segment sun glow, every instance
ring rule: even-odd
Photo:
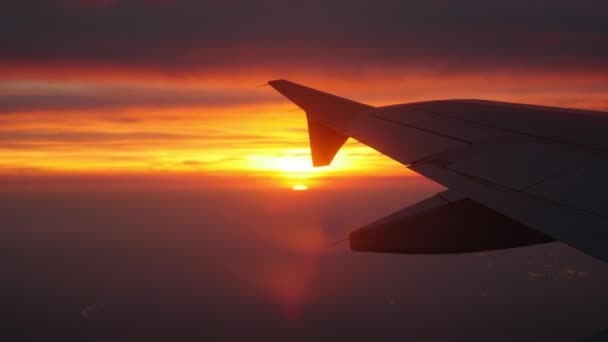
[[[280,171],[289,172],[301,173],[306,172],[311,172],[315,171],[311,163],[310,157],[301,155],[299,156],[292,156],[281,158],[277,161],[276,169]]]
[[[242,167],[251,170],[275,172],[289,179],[316,178],[323,174],[334,173],[347,173],[364,169],[363,165],[357,163],[361,156],[345,156],[353,152],[361,153],[361,146],[356,149],[352,147],[344,147],[336,156],[331,165],[320,167],[313,167],[309,148],[301,148],[285,150],[280,152],[268,151],[268,154],[263,154],[249,155]]]
[[[403,166],[354,141],[347,142],[329,167],[312,167],[305,116],[287,112],[290,105],[263,104],[226,106],[225,107],[165,108],[136,107],[101,109],[87,109],[87,115],[81,115],[77,112],[58,109],[22,112],[9,118],[0,128],[0,132],[5,138],[0,149],[0,174],[23,175],[43,175],[50,174],[107,176],[143,174],[167,177],[172,176],[197,184],[197,176],[244,177],[252,184],[277,186],[288,189],[301,184],[317,187],[331,177],[349,175],[374,174],[394,174],[403,172]],[[69,84],[53,85],[47,91],[73,87]],[[256,117],[246,125],[241,124],[244,117]],[[34,85],[32,92],[38,91],[39,85]]]
[[[264,170],[270,170],[280,172],[286,174],[301,174],[318,172],[322,169],[313,168],[309,152],[303,149],[304,150],[292,150],[275,155],[257,155],[249,156],[248,161],[249,165],[248,166],[253,169]]]
[[[279,182],[281,187],[289,187],[296,191],[306,191],[311,184],[317,185],[323,182],[325,176],[332,174],[351,171],[352,166],[339,161],[338,157],[330,166],[322,167],[313,167],[310,155],[309,148],[303,148],[301,149],[293,149],[282,152],[263,155],[256,155],[247,157],[247,165],[244,165],[244,169],[255,171],[270,175]]]

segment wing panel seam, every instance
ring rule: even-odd
[[[449,139],[458,141],[464,143],[469,144],[473,144],[473,141],[471,141],[448,135],[431,130],[411,125],[395,120],[382,117],[376,114],[370,114],[369,116],[380,120],[399,125],[413,129],[443,137]]]
[[[472,124],[478,125],[482,127],[505,131],[525,136],[531,137],[536,139],[543,140],[570,146],[573,146],[589,150],[596,151],[604,153],[608,152],[608,150],[587,145],[580,144],[569,141],[551,138],[549,137],[541,136],[528,133],[512,129],[488,124],[472,120],[462,118],[447,114],[442,113],[424,108],[419,107],[419,105],[411,105],[414,109],[441,117],[455,120]]]
[[[457,175],[470,180],[483,186],[489,186],[499,190],[520,194],[542,202],[576,211],[589,215],[604,219],[608,219],[608,216],[598,214],[598,213],[582,208],[559,202],[521,190],[516,189],[505,185],[493,182],[486,179],[464,173],[447,167],[443,167],[430,163],[426,163],[410,167],[416,171],[416,166],[431,165],[434,167],[451,172]]]

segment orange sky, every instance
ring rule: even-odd
[[[306,185],[318,183],[329,176],[407,176],[412,174],[400,164],[350,139],[330,167],[315,169],[311,167],[304,113],[269,87],[254,87],[272,78],[264,73],[256,73],[231,80],[230,74],[223,78],[206,76],[200,80],[131,74],[119,77],[85,74],[81,76],[58,77],[42,73],[37,79],[30,73],[20,79],[10,77],[0,81],[3,114],[0,118],[0,172],[6,176],[93,175],[100,176],[135,175],[176,175],[195,180],[198,175],[219,177],[244,176],[254,179],[274,179],[275,186],[288,187],[302,183]],[[411,75],[393,77],[385,73],[366,75],[361,79],[355,77],[336,79],[320,74],[299,75],[295,72],[291,80],[373,105],[379,105],[442,98],[480,98],[594,109],[608,109],[605,81],[582,75],[475,74],[469,75]]]
[[[269,87],[254,87],[273,79],[285,79],[376,106],[414,101],[453,98],[476,98],[589,109],[608,110],[608,36],[605,23],[606,2],[504,1],[471,0],[465,1],[310,1],[78,0],[4,0],[0,6],[0,175],[1,186],[22,189],[27,185],[34,188],[61,180],[60,184],[103,184],[104,188],[113,184],[167,183],[184,184],[271,184],[276,187],[337,184],[323,180],[412,176],[402,165],[350,140],[331,167],[311,170],[304,114]]]
[[[69,108],[26,110],[4,116],[0,132],[3,142],[0,148],[0,166],[4,174],[38,175],[61,174],[131,175],[136,174],[179,174],[183,177],[236,175],[258,177],[278,176],[280,186],[292,186],[292,183],[311,182],[321,174],[374,172],[380,170],[382,174],[397,172],[402,166],[353,141],[349,141],[332,166],[321,169],[312,169],[310,162],[305,116],[292,105],[284,102],[281,97],[269,88],[252,88],[252,94],[275,97],[275,103],[248,104],[227,102],[223,104],[183,106],[178,103],[156,108],[140,103],[106,109],[87,108],[74,110]],[[55,87],[68,92],[80,92],[83,85],[74,86],[56,82],[51,85],[36,86],[28,85],[17,90],[29,93],[53,91]],[[5,93],[16,92],[16,87],[4,86]],[[163,85],[169,89],[174,85]]]

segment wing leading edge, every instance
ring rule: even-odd
[[[376,108],[282,80],[268,83],[307,112],[314,165],[328,165],[347,138],[352,137],[448,188],[450,196],[443,193],[353,232],[350,236],[351,248],[357,250],[402,253],[457,253],[515,247],[558,240],[608,263],[608,182],[603,178],[608,172],[608,113],[476,100],[444,100],[380,107]]]

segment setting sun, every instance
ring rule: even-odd
[[[297,191],[304,191],[308,190],[308,187],[305,185],[299,184],[297,184],[292,186],[292,190]]]

